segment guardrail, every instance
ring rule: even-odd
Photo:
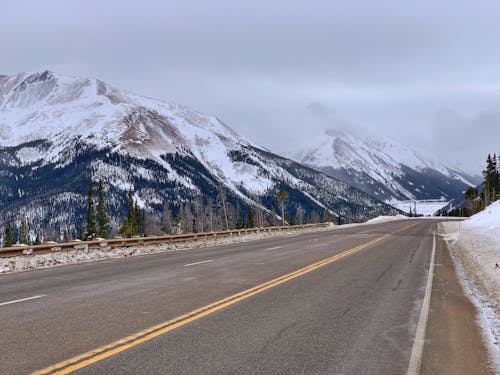
[[[275,232],[298,230],[302,229],[327,227],[330,223],[322,223],[318,224],[313,224],[286,226],[251,228],[246,229],[212,232],[193,233],[176,235],[168,235],[124,238],[102,239],[97,239],[89,241],[84,241],[76,240],[64,243],[48,242],[38,245],[17,245],[0,249],[0,258],[47,253],[62,251],[82,250],[93,249],[105,249],[153,245],[157,244],[168,243],[184,242],[196,240],[204,240],[212,238],[230,237],[251,234]]]

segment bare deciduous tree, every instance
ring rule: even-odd
[[[296,210],[296,222],[298,225],[302,225],[304,222],[304,210],[303,208],[299,203]]]
[[[282,188],[278,191],[277,195],[279,202],[280,200],[281,210],[282,224],[284,227],[285,223],[285,217],[284,202],[287,198],[288,197],[288,193]]]
[[[229,230],[229,226],[228,213],[226,199],[226,194],[224,189],[221,184],[220,186],[219,184],[219,191],[218,200],[220,203],[221,204],[224,217],[225,224],[226,228],[224,229]]]

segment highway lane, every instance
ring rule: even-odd
[[[29,373],[109,343],[227,296],[295,270],[396,230],[401,231],[363,250],[212,314],[178,329],[83,369],[83,373],[334,373],[367,373],[359,370],[370,368],[369,373],[400,373],[407,366],[427,273],[434,221],[424,220],[407,229],[408,221],[356,227],[215,247],[63,267],[0,277],[0,304],[36,296],[41,297],[0,306],[0,363],[4,374]]]
[[[332,263],[216,313],[87,367],[76,373],[85,374],[118,373],[125,371],[136,374],[162,373],[177,374],[197,373],[214,374],[404,374],[407,368],[420,307],[421,293],[427,277],[427,265],[432,245],[432,224],[421,223],[340,261]]]
[[[36,370],[56,362],[107,343],[198,307],[298,268],[355,244],[377,236],[383,230],[377,226],[368,226],[360,230],[351,228],[255,241],[244,243],[106,261],[0,276],[0,304],[40,295],[45,297],[0,307],[0,327],[3,333],[0,338],[0,363],[9,363],[4,369],[13,374]],[[190,267],[184,266],[208,259],[218,260],[209,264]],[[332,245],[328,247],[320,245],[325,241]]]

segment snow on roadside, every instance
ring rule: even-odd
[[[387,222],[392,221],[400,220],[404,220],[409,219],[409,217],[399,214],[398,215],[392,216],[379,216],[370,220],[369,220],[364,224],[371,224]]]
[[[479,311],[481,327],[490,347],[492,356],[496,366],[500,369],[500,267],[495,266],[500,264],[500,200],[489,206],[483,211],[462,222],[448,222],[440,224],[440,230],[444,238],[449,244],[451,254],[454,260],[459,278],[466,292]]]
[[[314,232],[328,230],[338,226],[332,225],[325,227],[315,227],[292,230],[242,234],[229,237],[215,237],[201,238],[196,240],[177,242],[167,242],[160,244],[141,246],[122,247],[116,248],[102,247],[98,249],[90,249],[84,244],[76,245],[75,250],[65,251],[55,251],[50,253],[40,254],[30,254],[4,258],[0,258],[0,274],[5,273],[25,271],[71,264],[87,263],[106,259],[127,257],[191,249],[212,246],[231,244],[273,237],[280,237],[309,232]]]

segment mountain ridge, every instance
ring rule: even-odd
[[[173,212],[180,212],[182,206],[201,197],[206,204],[217,199],[221,185],[227,192],[227,198],[236,216],[252,207],[261,207],[268,212],[272,209],[278,189],[283,188],[290,192],[287,204],[287,217],[295,217],[302,206],[311,215],[329,209],[339,216],[353,220],[363,220],[382,213],[397,212],[393,208],[343,182],[281,157],[241,136],[218,118],[202,114],[182,105],[145,97],[113,87],[95,79],[62,76],[48,71],[30,74],[23,73],[0,80],[0,204],[16,209],[7,211],[0,209],[4,221],[19,221],[21,216],[29,216],[38,229],[52,222],[65,230],[76,231],[75,225],[83,222],[86,184],[104,180],[109,198],[109,210],[115,218],[123,217],[126,206],[126,191],[132,189],[140,206],[158,216],[165,201]],[[51,202],[49,191],[53,191],[56,202]],[[65,220],[71,221],[70,228],[66,228]],[[57,206],[51,214],[50,205]],[[115,228],[120,223],[112,222]]]
[[[345,131],[333,130],[327,130],[322,140],[302,149],[292,151],[286,154],[290,158],[348,183],[387,202],[403,200],[438,199],[450,200],[459,198],[463,191],[469,186],[476,186],[475,181],[470,181],[471,177],[463,173],[455,171],[430,157],[424,155],[420,152],[402,145],[395,141],[387,138],[361,137],[350,134]]]

